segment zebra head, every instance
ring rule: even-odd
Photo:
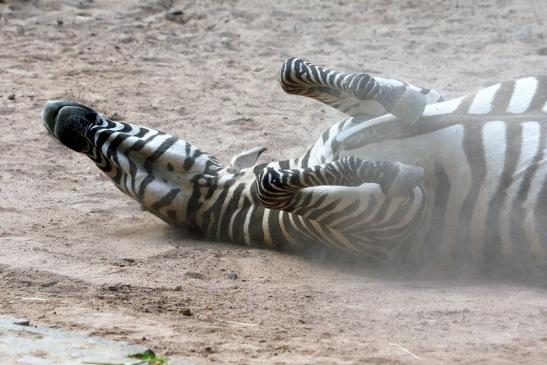
[[[168,223],[174,225],[191,224],[191,220],[185,208],[196,185],[207,185],[212,183],[223,166],[213,157],[201,151],[183,140],[155,129],[140,127],[124,122],[112,121],[87,106],[71,101],[48,101],[42,111],[42,121],[46,129],[64,145],[77,152],[86,154],[114,183],[121,191],[138,201],[147,209]]]

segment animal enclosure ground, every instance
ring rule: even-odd
[[[89,160],[68,150],[48,136],[38,117],[45,100],[72,96],[115,118],[127,120],[172,132],[225,161],[243,149],[263,145],[269,148],[262,160],[297,157],[326,127],[343,117],[314,101],[284,94],[275,79],[280,63],[289,56],[305,56],[317,64],[350,71],[362,70],[395,77],[438,89],[447,96],[456,96],[497,82],[523,76],[547,73],[546,16],[541,1],[520,0],[454,1],[273,1],[118,1],[84,0],[20,1],[0,0],[0,294],[0,313],[26,317],[36,324],[59,326],[150,346],[162,354],[187,356],[200,363],[253,364],[335,364],[544,363],[547,356],[547,294],[544,289],[505,283],[389,278],[363,268],[295,257],[281,253],[193,240],[165,225],[115,189]]]

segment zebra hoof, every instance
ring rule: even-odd
[[[425,109],[427,102],[426,97],[418,91],[407,88],[403,95],[395,102],[393,107],[389,112],[405,123],[410,124],[414,124],[422,115]]]
[[[387,191],[386,195],[389,197],[398,197],[407,195],[409,191],[416,187],[424,175],[424,168],[417,166],[406,165],[402,163],[398,162],[399,166],[398,172],[391,185]]]

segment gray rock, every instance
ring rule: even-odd
[[[139,361],[131,355],[145,353],[150,350],[144,346],[136,345],[121,341],[115,341],[98,337],[88,336],[86,334],[54,328],[28,326],[29,321],[0,315],[0,363],[5,364],[61,365],[67,365],[91,363],[133,364]],[[173,358],[169,357],[167,365],[196,365],[182,358]],[[28,323],[27,325],[15,324],[17,323]]]

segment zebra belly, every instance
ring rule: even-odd
[[[429,257],[446,260],[460,259],[466,262],[547,262],[547,207],[545,142],[546,124],[535,120],[506,122],[495,120],[472,124],[456,124],[427,133],[398,139],[391,139],[340,152],[340,157],[351,156],[374,160],[398,160],[405,163],[423,166],[426,173],[422,186],[426,197],[426,218],[421,228],[420,240],[413,243],[412,253],[418,257]]]

